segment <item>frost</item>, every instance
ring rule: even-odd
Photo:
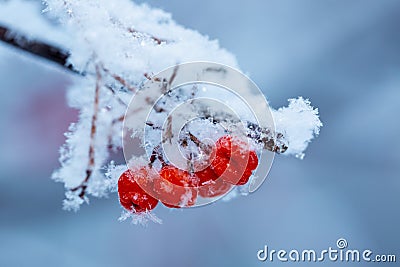
[[[80,197],[70,191],[66,191],[65,195],[66,199],[63,202],[63,208],[64,210],[73,211],[78,211],[80,207],[84,202],[89,203],[89,199],[85,196],[84,197]]]
[[[193,191],[188,189],[186,189],[186,192],[181,196],[181,200],[180,205],[184,207],[190,205],[188,205],[193,198]]]
[[[283,107],[273,112],[276,130],[283,133],[288,143],[288,149],[285,154],[292,154],[301,159],[304,157],[304,152],[313,138],[319,134],[320,128],[323,125],[319,118],[318,109],[312,107],[310,101],[301,97],[294,99],[289,99],[289,103],[288,107]]]
[[[73,85],[69,88],[67,97],[69,106],[79,110],[79,120],[71,124],[69,130],[65,135],[67,139],[65,143],[60,149],[60,168],[53,173],[52,178],[63,183],[66,189],[66,198],[63,203],[64,209],[77,211],[82,203],[88,203],[88,196],[102,197],[117,190],[118,177],[126,169],[126,165],[116,165],[110,158],[110,151],[117,152],[122,149],[122,123],[127,106],[133,95],[142,89],[143,81],[151,78],[153,74],[178,63],[193,61],[211,61],[238,68],[235,56],[219,46],[218,40],[211,40],[194,30],[187,29],[177,24],[168,13],[144,4],[139,5],[129,0],[45,0],[46,8],[41,15],[35,2],[17,0],[0,2],[0,22],[11,25],[17,30],[29,32],[29,37],[47,41],[62,48],[69,48],[68,64],[83,76],[75,79]],[[289,147],[286,153],[302,158],[309,143],[318,133],[322,124],[318,116],[318,109],[313,108],[309,100],[300,98],[289,100],[289,106],[272,111],[277,132],[282,133],[285,139],[278,141]],[[234,128],[238,126],[231,120],[226,120],[226,115],[216,104],[210,118],[220,121],[220,128],[212,126],[214,121],[204,121],[201,127],[190,129],[202,139],[207,138],[214,140],[224,133],[223,128]],[[124,211],[119,220],[131,218],[134,224],[143,224],[149,220],[161,222],[153,213],[136,214]],[[190,87],[176,95],[170,94],[167,100],[176,99],[180,101],[189,94],[208,95],[207,87],[199,88]],[[230,95],[218,95],[225,104],[237,107],[243,117],[250,122],[252,118],[247,116],[246,109],[238,104]],[[265,107],[252,95],[246,96],[254,107],[266,112]],[[136,130],[143,127],[140,121],[132,121],[132,136],[141,137]],[[229,199],[237,195],[246,193],[244,187],[240,189],[235,188],[224,199]],[[159,92],[143,95],[141,102],[158,99]],[[182,113],[189,114],[194,109],[202,109],[201,105],[194,102]],[[160,107],[170,109],[177,102],[165,101]],[[162,121],[166,119],[161,112],[152,116],[157,121]],[[144,163],[144,158],[132,158],[133,164]],[[153,144],[145,144],[144,149],[151,151]],[[181,201],[186,202],[192,197],[188,193]],[[138,109],[135,114],[145,114],[145,111]],[[201,130],[206,127],[210,129],[208,133]],[[150,133],[156,135],[156,130]],[[13,12],[13,16],[6,15]]]
[[[105,177],[109,179],[106,179],[105,182],[107,185],[107,186],[111,192],[116,192],[117,190],[117,186],[118,180],[121,175],[127,168],[125,164],[121,165],[115,165],[115,161],[111,161],[106,168]]]
[[[20,31],[27,33],[29,38],[37,38],[62,47],[68,46],[70,42],[65,30],[61,30],[55,25],[51,23],[46,17],[41,14],[40,6],[35,1],[12,0],[14,1],[0,1],[0,23],[12,27],[13,30]]]
[[[86,71],[87,63],[92,61],[94,55],[101,60],[104,65],[115,73],[119,73],[128,80],[139,82],[143,77],[143,73],[157,72],[165,68],[180,62],[203,60],[212,60],[232,66],[237,66],[235,56],[220,48],[217,41],[212,41],[195,31],[187,29],[177,24],[172,20],[171,15],[158,9],[153,9],[144,4],[138,5],[128,0],[116,0],[112,1],[102,0],[98,1],[90,0],[85,1],[73,0],[66,1],[54,0],[46,0],[48,12],[62,23],[73,34],[74,42],[70,48],[71,55],[70,62],[77,70]]]
[[[124,210],[121,214],[121,216],[117,219],[120,221],[124,221],[128,219],[131,219],[132,224],[145,226],[147,225],[149,221],[151,221],[155,223],[162,224],[162,220],[155,215],[154,212],[145,212],[139,213],[131,212]]]
[[[234,187],[231,191],[229,191],[226,195],[221,198],[222,201],[227,202],[232,201],[230,200],[234,199],[239,196],[238,188]]]

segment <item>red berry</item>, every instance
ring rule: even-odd
[[[239,181],[236,182],[235,185],[242,185],[246,184],[249,180],[250,176],[252,175],[252,171],[247,169],[246,169],[242,175]]]
[[[258,164],[258,157],[255,151],[251,150],[249,153],[249,156],[247,165],[247,169],[253,170],[257,168]]]
[[[182,208],[179,206],[175,205],[171,205],[165,202],[162,202],[163,205],[169,208]]]
[[[212,163],[212,167],[214,171],[218,176],[219,177],[223,177],[223,179],[228,178],[228,180],[233,181],[237,181],[239,180],[241,176],[241,172],[239,172],[238,173],[236,164],[233,161],[226,157],[223,157],[217,156]],[[235,184],[234,182],[231,183]]]
[[[257,168],[258,164],[258,158],[256,153],[254,152],[256,151],[248,150],[241,150],[243,151],[238,151],[234,153],[232,153],[231,158],[235,163],[238,166],[246,166],[246,170],[253,170]]]
[[[165,166],[164,166],[160,172],[160,175],[165,179],[176,185],[183,186],[192,186],[196,184],[196,177],[193,177],[195,176],[189,174],[188,172],[173,166],[169,165]]]
[[[232,149],[232,137],[228,135],[227,135],[218,139],[216,143],[216,147],[217,151],[216,152],[219,156],[223,156],[230,157],[230,156]]]
[[[237,152],[248,149],[248,145],[244,140],[240,139],[237,137],[233,137],[229,135],[225,135],[217,140],[216,145],[216,149],[217,149],[216,153],[220,155],[224,155],[227,157],[231,157],[231,154]]]
[[[251,171],[257,167],[258,163],[258,159],[257,154],[253,151],[249,149],[248,145],[243,141],[236,138],[232,138],[231,136],[222,136],[216,143],[217,150],[215,159],[212,163],[213,171],[225,181],[232,184],[237,185],[243,185],[247,183],[251,175]]]
[[[232,187],[232,185],[223,181],[222,179],[218,179],[214,181],[212,180],[200,187],[199,188],[199,195],[205,198],[208,198],[215,197],[223,195],[229,191]]]
[[[210,181],[219,179],[218,178],[218,176],[211,167],[212,166],[208,166],[208,167],[202,170],[195,173],[195,177],[196,175],[198,179],[198,186],[200,186]]]
[[[157,196],[167,207],[171,207],[176,208],[193,206],[195,204],[197,197],[197,193],[196,189],[189,186],[193,186],[192,180],[193,178],[188,172],[184,171],[172,166],[164,166],[159,173],[160,177],[154,180],[154,190]]]
[[[147,167],[142,167],[132,171],[128,169],[119,177],[118,184],[118,189],[119,199],[122,206],[126,209],[130,211],[134,211],[138,213],[142,212],[149,211],[155,208],[158,203],[158,200],[154,198],[143,190],[135,180],[137,178],[141,180],[148,176],[148,171]]]

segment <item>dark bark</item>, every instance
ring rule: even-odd
[[[59,65],[66,69],[75,73],[82,74],[75,70],[72,65],[68,64],[67,60],[69,56],[69,52],[61,48],[44,42],[39,40],[32,40],[28,38],[22,33],[12,30],[6,27],[7,26],[0,25],[0,41],[1,41],[14,47],[40,57],[46,59]]]

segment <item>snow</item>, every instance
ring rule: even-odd
[[[99,60],[109,69],[116,73],[122,74],[129,80],[139,82],[143,79],[143,73],[159,72],[163,69],[180,62],[203,60],[215,61],[236,67],[237,63],[235,57],[225,50],[220,48],[217,41],[211,40],[195,31],[186,29],[172,21],[171,15],[158,9],[152,9],[146,5],[138,5],[129,0],[101,1],[90,0],[86,1],[68,0],[70,1],[47,0],[47,11],[67,27],[76,36],[70,36],[75,40],[70,48],[71,54],[70,61],[74,67],[81,71],[85,70],[87,63],[95,57]],[[153,40],[151,35],[167,41],[159,45]],[[140,33],[131,34],[130,29],[134,29]]]
[[[32,38],[36,38],[68,48],[71,55],[67,61],[77,70],[88,74],[84,77],[76,78],[68,93],[68,102],[71,107],[78,109],[80,113],[78,122],[71,124],[65,145],[60,149],[60,168],[54,172],[52,178],[64,184],[66,189],[65,209],[78,211],[80,205],[88,201],[88,195],[102,197],[116,190],[117,177],[124,170],[124,165],[116,165],[109,158],[109,145],[115,149],[122,148],[121,121],[117,120],[125,114],[126,106],[134,93],[129,88],[141,88],[145,73],[153,74],[178,63],[194,61],[211,61],[238,68],[238,64],[234,55],[220,47],[217,40],[211,40],[196,31],[182,27],[173,20],[171,14],[144,4],[139,5],[129,0],[64,0],[45,0],[46,7],[43,14],[39,14],[37,3],[15,0],[0,3],[0,22],[10,25],[17,30],[29,33]],[[295,99],[290,99],[288,107],[272,110],[276,131],[283,133],[289,145],[286,154],[302,158],[309,143],[317,135],[322,124],[318,115],[318,110],[312,107],[310,101],[301,97]],[[252,120],[243,104],[233,96],[204,88],[198,91],[199,96],[210,94],[232,108],[242,120]],[[148,110],[144,108],[135,111],[135,118],[127,121],[138,138],[142,138],[143,124],[137,117],[146,117]],[[243,88],[240,93],[257,112],[269,112],[264,104],[253,94]],[[79,197],[79,191],[70,191],[82,184],[88,169],[92,170],[85,197]],[[136,93],[141,97],[140,102],[145,103],[148,98],[154,103],[160,95],[160,91]],[[94,113],[95,103],[94,99],[97,83],[100,83],[98,107],[98,113]],[[222,132],[214,130],[208,134],[201,137],[215,139]],[[94,140],[91,140],[92,122],[96,114]],[[93,166],[89,166],[91,159],[88,151],[93,144]],[[165,121],[164,115],[154,114],[156,121]],[[188,115],[195,106],[190,106],[184,114]],[[171,110],[177,102],[166,104]],[[123,83],[115,78],[115,74],[123,78]],[[145,219],[135,217],[134,221],[139,222]],[[214,102],[213,107],[218,111],[219,105]],[[5,16],[11,12],[19,15]],[[25,23],[28,18],[31,23]],[[122,218],[130,217],[125,214]],[[136,164],[141,160],[134,160]]]
[[[311,140],[319,134],[320,129],[323,125],[319,118],[318,109],[311,106],[311,101],[302,97],[295,99],[289,99],[289,104],[287,107],[283,107],[273,112],[276,130],[279,132],[283,133],[288,143],[288,149],[285,154],[294,155],[301,159],[305,156],[304,152]]]
[[[148,212],[136,213],[124,210],[123,210],[120,217],[117,219],[120,221],[124,221],[128,219],[131,219],[131,223],[135,225],[140,225],[145,226],[147,225],[149,221],[151,221],[155,223],[162,224],[162,220],[156,216],[154,212]]]
[[[37,4],[39,3],[32,1],[14,0],[12,1],[4,1],[0,2],[0,25],[8,26],[9,27],[17,32],[22,32],[27,37],[31,39],[38,39],[60,47],[69,47],[70,41],[69,43],[70,38],[64,28],[60,28],[43,15],[41,11],[41,6]]]

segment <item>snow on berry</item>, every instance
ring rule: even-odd
[[[202,170],[195,172],[195,176],[198,178],[198,182],[197,184],[198,186],[202,186],[209,183],[210,181],[214,181],[218,179],[219,177],[210,165]]]
[[[118,181],[118,189],[119,199],[122,206],[129,211],[132,211],[138,213],[150,211],[156,207],[158,203],[158,200],[154,198],[149,194],[144,191],[137,181],[141,181],[141,185],[148,182],[149,171],[147,167],[143,167],[133,170],[126,170],[120,177]]]
[[[178,208],[183,207],[189,207],[194,205],[196,201],[197,197],[197,192],[196,188],[193,188],[192,177],[188,172],[184,171],[172,166],[167,166],[163,167],[160,171],[159,176],[161,176],[154,181],[154,189],[159,200],[168,207]]]
[[[226,182],[230,183],[234,185],[243,185],[248,182],[253,170],[257,167],[258,163],[258,159],[257,154],[252,149],[251,151],[249,145],[245,141],[235,137],[231,136],[222,136],[217,142],[216,146],[217,148],[216,157],[212,163],[212,167],[215,173],[219,176]]]

